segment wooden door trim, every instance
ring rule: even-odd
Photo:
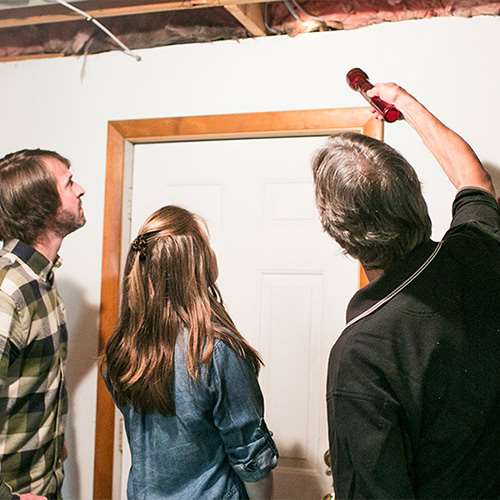
[[[342,130],[353,130],[378,139],[383,140],[383,123],[375,119],[368,108],[339,108],[330,109],[196,116],[131,120],[109,121],[108,128],[102,262],[99,340],[99,354],[111,335],[118,316],[120,280],[122,257],[124,219],[127,215],[124,210],[127,168],[135,144],[231,139],[312,136],[327,136]],[[93,500],[110,500],[112,496],[114,437],[114,405],[102,377],[98,374],[97,394]],[[360,286],[366,282],[360,272]]]

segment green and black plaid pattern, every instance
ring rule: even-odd
[[[6,243],[0,251],[0,483],[4,482],[15,492],[59,497],[63,476],[61,454],[64,443],[64,427],[67,410],[67,397],[64,378],[64,366],[67,349],[67,334],[64,307],[54,284],[53,269],[54,265],[31,247],[17,240],[13,240]]]

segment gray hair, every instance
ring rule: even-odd
[[[317,152],[312,167],[315,184],[316,201],[323,227],[328,234],[333,237],[346,253],[359,260],[367,269],[386,268],[430,237],[432,226],[416,172],[400,153],[381,141],[357,133],[345,132],[331,137],[326,145]]]

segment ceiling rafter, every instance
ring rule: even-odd
[[[225,9],[233,15],[251,35],[256,37],[261,36],[265,36],[267,32],[265,25],[263,13],[263,5],[258,3],[251,4],[235,5],[225,5]]]
[[[297,35],[303,32],[352,29],[379,23],[443,16],[460,16],[471,17],[481,15],[500,16],[500,0],[336,0],[105,0],[81,0],[74,4],[94,19],[98,19],[128,47],[133,50],[184,43],[199,43],[280,34]],[[23,6],[0,9],[0,62],[41,57],[54,57],[100,53],[118,49],[115,41],[105,37],[88,22],[65,6],[55,3],[41,5],[40,0],[37,6]]]
[[[109,0],[105,2],[94,0],[88,0],[77,3],[79,8],[95,18],[101,18],[153,13],[215,7],[224,7],[242,23],[247,23],[250,27],[261,35],[260,31],[264,28],[262,13],[262,3],[276,2],[280,0],[234,0],[152,0],[148,1],[140,0]],[[0,10],[0,29],[17,27],[30,25],[66,22],[78,20],[78,16],[60,5],[50,5],[39,7],[30,7]],[[250,33],[254,33],[249,29]]]

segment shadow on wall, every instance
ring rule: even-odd
[[[500,198],[500,166],[498,165],[487,162],[486,161],[483,165],[490,174],[492,178],[495,187],[497,198],[497,199]]]
[[[302,445],[298,443],[286,447],[279,444],[279,441],[277,444],[280,451],[280,459],[278,467],[274,472],[274,491],[273,498],[277,500],[302,500],[305,498],[322,500],[326,494],[332,492],[327,487],[326,492],[324,482],[316,473],[311,473],[307,469],[306,451]],[[325,463],[325,477],[327,474],[327,467]],[[300,469],[304,470],[300,473]],[[299,466],[297,463],[298,458]]]
[[[80,470],[81,465],[77,461],[78,454],[75,423],[75,413],[82,411],[86,413],[94,411],[94,406],[90,400],[88,407],[75,409],[75,393],[88,372],[95,366],[97,355],[98,306],[86,302],[84,289],[72,281],[62,279],[56,282],[66,308],[69,338],[68,347],[68,355],[66,367],[66,376],[69,399],[69,411],[66,430],[66,444],[69,456],[65,462],[65,480],[63,490],[65,500],[79,500],[81,490],[80,485],[82,477],[89,477],[89,472]],[[94,435],[79,440],[87,446],[94,447]]]

